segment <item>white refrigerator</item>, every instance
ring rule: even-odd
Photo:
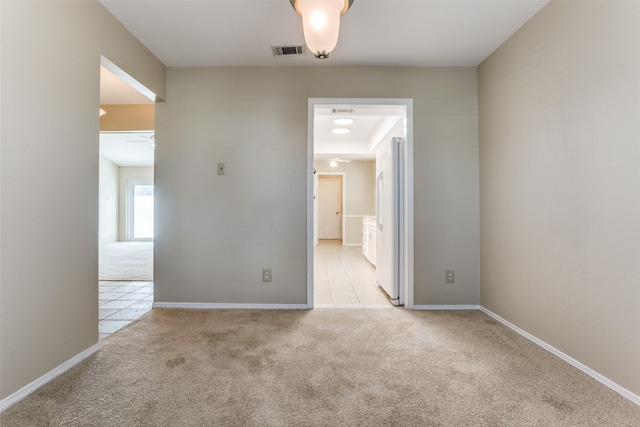
[[[399,272],[399,193],[400,188],[399,169],[401,143],[402,139],[394,138],[382,144],[376,155],[376,280],[378,284],[388,295],[392,303],[396,305],[400,305]]]

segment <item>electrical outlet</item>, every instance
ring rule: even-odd
[[[454,274],[454,270],[446,270],[446,283],[455,283]]]
[[[226,171],[226,168],[225,163],[218,163],[217,166],[217,174],[220,175],[225,175]]]
[[[272,280],[272,272],[270,268],[263,268],[262,273],[262,281],[265,282],[271,282]]]

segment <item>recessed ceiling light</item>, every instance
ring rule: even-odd
[[[332,131],[332,133],[342,135],[342,134],[346,134],[350,132],[350,130],[346,128],[333,128]]]
[[[349,125],[353,123],[353,119],[349,118],[338,118],[338,119],[333,120],[334,124],[343,126],[345,125]]]

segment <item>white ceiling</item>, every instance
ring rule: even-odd
[[[547,0],[466,0],[355,0],[351,8],[342,18],[338,45],[328,60],[317,60],[310,54],[298,57],[273,57],[269,46],[275,44],[304,44],[300,18],[287,0],[175,0],[171,1],[119,0],[99,0],[103,5],[138,39],[168,67],[255,66],[310,66],[314,65],[345,66],[476,66],[488,56],[549,1]]]
[[[404,122],[405,112],[403,106],[338,104],[316,106],[314,112],[314,158],[319,159],[329,159],[333,158],[350,159],[366,159],[375,158],[375,149],[382,139],[393,130],[393,136],[404,137]],[[345,125],[337,125],[333,121],[340,118],[349,118],[353,120],[353,124]],[[336,135],[331,132],[335,128],[347,128],[349,133]],[[354,112],[346,113],[333,113],[333,109],[350,109]]]
[[[100,154],[104,156],[119,166],[154,166],[154,149],[151,144],[154,136],[153,132],[102,132],[100,135]]]

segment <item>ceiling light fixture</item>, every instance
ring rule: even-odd
[[[330,131],[335,134],[340,135],[346,134],[350,132],[350,130],[346,128],[334,128]]]
[[[333,121],[334,124],[343,126],[346,125],[350,125],[354,122],[353,119],[349,118],[338,118]]]
[[[336,160],[331,160],[329,164],[331,168],[336,168],[338,164]]]
[[[308,47],[318,59],[327,59],[337,44],[339,34],[340,18],[351,6],[354,0],[290,0],[291,5],[302,18],[303,24],[303,29],[305,41]]]

